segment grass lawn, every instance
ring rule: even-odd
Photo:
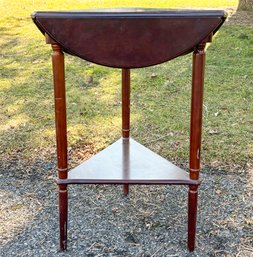
[[[51,50],[40,33],[32,22],[30,15],[35,10],[60,10],[120,6],[135,6],[136,1],[97,1],[53,1],[22,0],[18,1],[0,1],[0,59],[0,153],[3,159],[21,151],[23,158],[52,151],[55,145],[52,75],[51,70]],[[202,163],[208,166],[221,166],[230,170],[236,165],[244,169],[246,164],[250,165],[253,149],[252,139],[253,111],[253,72],[252,68],[253,48],[253,27],[242,24],[238,25],[228,22],[220,31],[207,51],[206,79],[204,105]],[[191,54],[162,65],[132,71],[132,117],[132,136],[161,155],[178,163],[187,163],[189,148],[189,119],[191,76]],[[68,128],[69,146],[75,149],[89,147],[95,152],[102,149],[120,136],[121,118],[120,93],[120,71],[95,65],[66,54],[66,76],[68,112]],[[233,0],[195,1],[162,1],[148,1],[138,1],[137,6],[152,7],[219,7],[229,6],[235,8],[238,2]]]

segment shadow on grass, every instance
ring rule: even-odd
[[[229,167],[230,163],[240,163],[242,167],[246,166],[252,152],[250,144],[252,121],[249,116],[253,107],[247,104],[252,101],[251,87],[252,81],[252,70],[249,65],[253,51],[251,42],[252,28],[247,26],[229,25],[233,18],[223,27],[207,51],[206,83],[205,87],[203,137],[203,163],[210,165],[224,165]],[[53,91],[50,52],[50,45],[45,45],[43,36],[30,23],[31,33],[13,39],[14,34],[21,35],[18,26],[1,40],[1,45],[4,53],[3,57],[1,75],[1,118],[0,133],[1,153],[5,156],[16,151],[21,151],[27,156],[32,155],[34,150],[41,151],[55,146],[54,128]],[[188,160],[189,117],[191,82],[191,56],[189,55],[156,67],[133,70],[132,75],[132,87],[131,104],[132,114],[132,135],[140,141],[163,156],[179,162]],[[66,56],[66,75],[68,114],[68,126],[69,144],[72,148],[77,144],[82,146],[93,144],[96,150],[102,149],[120,135],[120,71],[94,65],[70,56]]]
[[[50,46],[43,46],[43,37],[33,39],[29,38],[20,38],[13,40],[10,33],[1,44],[2,49],[6,50],[2,66],[1,75],[1,79],[5,86],[1,88],[2,94],[1,100],[2,112],[2,120],[3,124],[0,128],[0,140],[3,154],[10,154],[14,151],[23,151],[26,155],[32,153],[34,149],[42,149],[50,146],[54,146],[54,124],[53,93],[50,54]],[[101,67],[88,63],[77,58],[66,56],[66,78],[67,92],[69,136],[71,146],[78,142],[84,143],[92,141],[96,145],[97,149],[102,149],[116,137],[120,137],[120,107],[121,103],[120,88],[120,71]],[[145,85],[144,78],[149,75],[158,68],[152,68],[143,73],[142,71],[133,72],[133,77],[138,77],[133,87],[137,89],[132,101],[136,103],[137,108],[133,107],[132,120],[136,125],[138,120],[143,123],[141,108],[147,108],[148,113],[150,104],[153,106],[156,100],[160,100],[164,97],[158,91],[158,86],[164,83],[160,80],[154,80]],[[143,87],[148,85],[150,94],[155,90],[152,98],[143,92]],[[169,81],[164,88],[163,91],[169,91],[168,86]],[[141,104],[147,100],[146,106]],[[137,124],[134,129],[135,133],[138,126]],[[7,51],[11,45],[11,51]],[[165,64],[162,70],[166,70]],[[163,104],[160,108],[165,108]],[[166,96],[170,95],[166,92]]]
[[[0,138],[3,152],[8,154],[15,150],[26,151],[28,152],[35,148],[42,148],[52,144],[54,127],[53,92],[51,69],[51,64],[49,51],[40,54],[38,50],[34,51],[35,45],[39,42],[37,41],[31,45],[22,44],[22,40],[7,39],[1,45],[2,49],[6,49],[12,46],[11,51],[4,56],[1,71],[1,79],[3,83],[1,98],[2,114],[1,113],[2,125],[0,129]],[[90,122],[101,116],[106,119],[114,113],[115,108],[109,110],[110,106],[109,101],[98,101],[97,93],[94,91],[97,86],[86,87],[85,80],[85,76],[80,68],[77,72],[77,65],[69,69],[67,67],[67,95],[69,107],[68,115],[70,123],[70,127],[79,124],[83,127],[87,119]],[[98,84],[98,80],[102,77],[106,77],[111,71],[102,70],[101,74],[97,72],[93,79],[94,85]],[[78,61],[78,63],[83,68],[89,64]],[[23,137],[18,140],[12,136]],[[114,88],[108,93],[113,93]],[[66,58],[72,62],[72,58]],[[88,69],[92,71],[93,67]],[[82,124],[81,117],[84,121]],[[71,87],[74,83],[76,85]],[[81,71],[81,74],[77,74]]]
[[[1,94],[0,98],[1,112],[0,142],[1,146],[1,192],[4,196],[5,218],[4,232],[10,230],[10,236],[1,250],[5,256],[11,256],[14,248],[21,254],[31,256],[51,254],[56,256],[57,246],[58,217],[55,186],[52,181],[55,174],[55,159],[50,159],[50,155],[54,156],[54,119],[52,78],[51,73],[50,46],[44,46],[42,35],[12,39],[16,32],[1,27],[2,35],[1,48],[4,54],[1,63]],[[70,255],[78,251],[91,254],[112,253],[121,255],[142,253],[148,255],[177,254],[186,255],[186,189],[172,187],[150,188],[133,187],[129,200],[122,198],[121,187],[95,186],[70,188],[70,251],[65,255]],[[207,57],[206,89],[204,119],[203,144],[204,163],[225,163],[225,168],[230,169],[233,163],[239,163],[243,169],[252,154],[251,142],[252,136],[252,120],[249,116],[252,111],[252,69],[250,65],[252,57],[252,28],[246,25],[230,25],[229,21],[208,49]],[[143,70],[133,71],[133,135],[165,157],[171,157],[179,162],[188,160],[188,123],[184,122],[189,119],[190,72],[190,55],[181,60]],[[94,145],[95,151],[105,146],[120,134],[120,72],[92,65],[68,56],[66,60],[68,113],[70,146]],[[237,170],[230,173],[209,169],[203,174],[204,180],[200,193],[200,203],[198,247],[195,253],[204,256],[210,256],[240,253],[246,255],[251,243],[250,219],[249,214],[251,209],[249,175],[243,173],[236,177]],[[137,242],[129,245],[129,234]],[[211,134],[209,130],[216,130],[221,133]],[[19,224],[9,224],[16,220]]]

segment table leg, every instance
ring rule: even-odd
[[[122,69],[122,136],[124,139],[129,138],[130,130],[130,69]],[[129,191],[129,184],[124,184],[123,186],[123,190],[125,195],[128,195]]]
[[[67,187],[66,185],[64,189],[61,189],[62,185],[59,185],[59,215],[60,233],[60,250],[62,251],[67,250],[67,225],[68,207],[68,196]]]
[[[193,61],[192,84],[192,91],[191,114],[191,118],[190,141],[190,178],[194,180],[199,180],[200,162],[201,136],[202,124],[202,115],[203,97],[204,77],[205,57],[205,53],[204,49],[205,47],[205,43],[199,45],[196,49],[193,54]],[[197,206],[198,186],[194,186],[190,185],[189,188],[188,216],[188,247],[189,251],[193,251],[195,247],[196,226],[197,210]]]
[[[196,228],[197,210],[198,189],[198,187],[196,186],[189,186],[188,201],[188,247],[189,251],[193,251],[195,247]]]
[[[56,43],[52,43],[52,47],[53,51],[52,56],[53,71],[54,83],[55,114],[56,133],[57,153],[58,175],[59,179],[67,179],[67,135],[66,112],[66,107],[65,86],[64,63],[64,55],[62,51],[60,46]],[[67,185],[59,185],[59,208],[60,230],[60,250],[67,250],[67,220],[68,204]]]

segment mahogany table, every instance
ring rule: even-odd
[[[188,212],[188,247],[190,251],[194,251],[195,243],[198,187],[200,183],[199,178],[203,96],[204,76],[205,50],[206,43],[211,41],[213,36],[226,19],[226,12],[216,10],[178,10],[156,9],[135,9],[98,9],[70,12],[36,12],[32,14],[33,20],[41,32],[45,35],[47,43],[52,45],[53,52],[52,54],[54,87],[56,131],[58,167],[59,205],[60,221],[60,250],[67,250],[67,211],[68,206],[67,185],[72,184],[123,184],[125,194],[128,194],[129,184],[162,184],[189,185]],[[156,65],[186,54],[193,52],[192,87],[190,139],[190,150],[189,173],[183,170],[140,144],[130,137],[130,69]],[[80,165],[68,172],[67,155],[67,135],[65,90],[64,57],[63,51],[70,54],[100,65],[122,69],[122,138]]]

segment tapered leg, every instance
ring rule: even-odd
[[[124,139],[129,138],[130,130],[130,69],[122,69],[122,136]],[[129,185],[124,183],[123,188],[124,195],[128,195],[129,191]]]
[[[60,221],[59,219],[60,227],[60,250],[66,250],[67,248],[67,223],[68,205],[68,197],[67,186],[64,186],[60,185],[59,188],[59,215]]]
[[[197,203],[198,193],[197,186],[189,186],[189,193],[188,198],[189,196],[188,205],[188,247],[189,251],[193,251],[195,247],[195,242],[196,228],[197,210]]]
[[[64,63],[64,56],[59,45],[52,41],[52,47],[53,51],[52,56],[53,69],[54,83],[55,112],[56,135],[57,151],[57,155],[58,175],[59,179],[67,179],[67,136],[66,113],[66,107],[65,86]],[[67,185],[59,185],[59,207],[60,229],[60,250],[67,250],[67,220],[68,206]]]
[[[199,45],[196,49],[193,54],[193,61],[192,84],[192,91],[191,114],[191,120],[190,143],[190,178],[194,180],[199,180],[200,162],[201,136],[202,124],[202,114],[203,96],[204,78],[205,56],[204,47],[205,49],[205,43]],[[197,208],[198,186],[189,186],[189,192],[188,215],[188,245],[189,251],[193,251],[195,246],[196,224],[197,212]]]
[[[124,184],[123,187],[123,189],[124,195],[128,195],[129,191],[129,185],[128,184]]]

